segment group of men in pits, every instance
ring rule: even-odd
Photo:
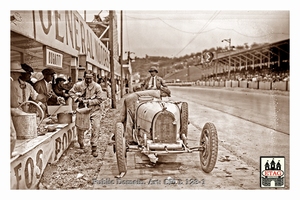
[[[32,73],[34,69],[25,63],[21,64],[15,61],[11,63],[11,108],[17,108],[25,101],[31,100],[37,103],[43,109],[47,116],[49,116],[47,106],[55,104],[65,104],[65,99],[71,97],[74,102],[78,104],[78,108],[84,107],[86,105],[90,110],[90,128],[91,137],[90,139],[91,153],[94,157],[98,157],[97,146],[101,128],[100,126],[100,122],[102,114],[101,106],[101,102],[107,99],[107,93],[103,91],[100,85],[94,81],[95,73],[90,70],[86,70],[82,81],[78,81],[69,89],[68,94],[62,93],[61,95],[57,95],[58,92],[63,92],[61,84],[65,83],[65,78],[57,77],[57,86],[53,87],[51,83],[56,72],[51,68],[42,69],[43,78],[35,83],[34,84],[30,83]],[[118,120],[124,123],[132,122],[132,119],[128,119],[127,114],[128,110],[132,110],[134,108],[133,104],[137,100],[139,96],[148,96],[154,94],[157,98],[170,96],[170,91],[162,78],[157,75],[158,71],[156,67],[154,66],[149,69],[151,76],[146,79],[143,84],[143,91],[126,94],[122,100],[120,108],[120,117]],[[83,142],[85,130],[77,129],[78,148],[84,149],[84,142]],[[114,140],[113,134],[110,140]],[[127,128],[131,129],[128,125]],[[11,136],[11,138],[16,136]]]

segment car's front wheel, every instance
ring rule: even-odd
[[[180,114],[180,132],[181,134],[185,134],[186,138],[188,135],[188,106],[187,102],[183,102],[181,107]]]
[[[200,144],[203,148],[200,152],[200,162],[202,170],[207,173],[211,172],[215,166],[217,158],[218,150],[218,137],[216,128],[214,124],[212,123],[206,123],[203,128],[202,131],[200,138]]]

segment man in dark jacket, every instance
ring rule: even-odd
[[[171,96],[171,92],[168,88],[168,87],[165,83],[165,82],[162,78],[157,75],[158,72],[157,67],[153,66],[149,69],[150,75],[150,76],[145,79],[142,85],[143,85],[143,90],[160,90],[161,94],[161,97]]]
[[[48,105],[52,105],[65,104],[64,98],[62,97],[58,97],[54,92],[52,88],[51,82],[52,82],[55,72],[54,70],[50,68],[45,68],[47,69],[42,70],[42,75],[43,73],[44,78],[38,81],[34,84],[34,89],[40,94],[44,95],[46,100],[47,101],[41,102],[47,107]],[[48,109],[46,109],[44,113],[49,114],[48,111]]]
[[[64,82],[67,80],[62,76],[58,76],[55,80],[55,84],[53,86],[53,90],[57,96],[65,97],[64,98],[66,101],[67,99],[70,95],[65,92],[66,90]]]

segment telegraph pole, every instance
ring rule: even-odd
[[[114,11],[109,10],[109,36],[110,44],[109,42],[110,58],[110,64],[111,82],[111,88],[112,108],[116,108],[116,92],[115,94],[116,85],[114,75],[115,75],[114,68],[114,46],[113,39],[114,41],[113,27],[114,15]]]
[[[131,58],[130,59],[130,54],[134,54],[136,53],[129,51],[124,52],[128,54],[127,55],[128,64],[130,64]]]
[[[121,21],[120,24],[121,28],[120,33],[121,46],[120,51],[121,53],[120,58],[121,74],[121,86],[120,84],[121,90],[121,98],[122,98],[124,94],[124,90],[123,92],[124,88],[123,77],[123,12],[121,9],[120,20]]]
[[[127,60],[130,61],[130,54],[133,52],[128,51],[124,52],[127,53]],[[129,63],[128,62],[128,64],[129,64]]]

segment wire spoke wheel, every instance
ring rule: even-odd
[[[203,146],[203,150],[199,151],[200,157],[200,162],[202,170],[207,173],[211,172],[215,166],[217,158],[218,150],[218,140],[217,131],[213,123],[206,123],[203,128],[202,131],[200,138],[200,146]]]
[[[117,162],[120,175],[122,173],[126,173],[127,171],[127,167],[126,150],[126,141],[124,135],[124,127],[122,123],[117,123],[116,126],[115,143],[115,147]]]
[[[183,102],[181,107],[180,114],[180,123],[181,121],[180,128],[180,132],[181,134],[185,134],[186,138],[187,137],[188,131],[188,106],[187,102]]]

